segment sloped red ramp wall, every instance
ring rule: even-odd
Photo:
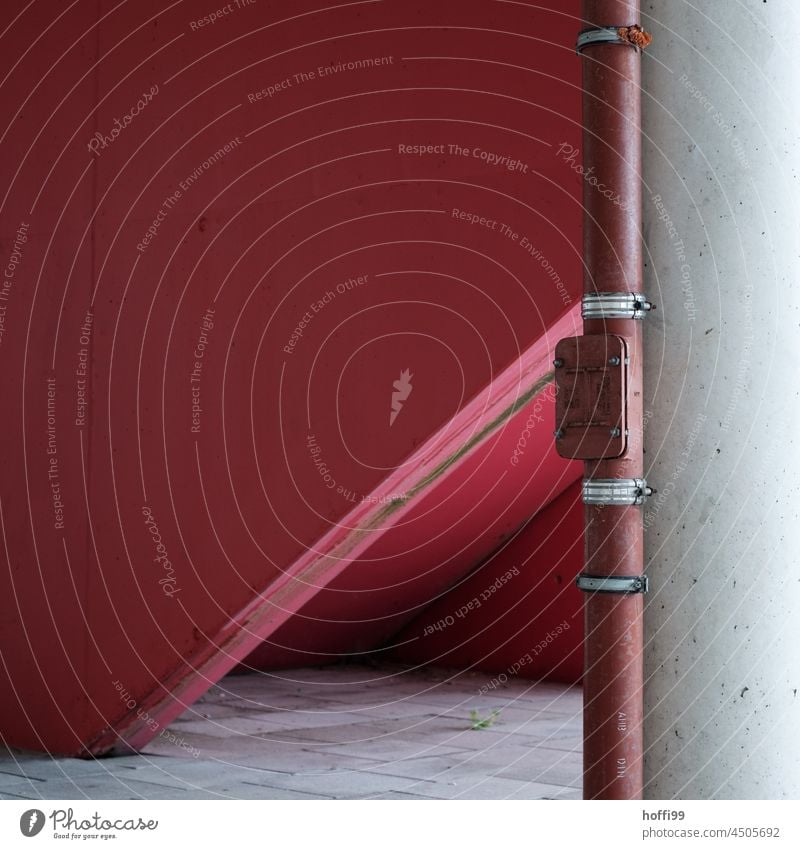
[[[456,444],[475,441],[466,457],[422,477],[429,484],[410,500],[395,521],[375,528],[370,545],[336,574],[247,658],[246,666],[269,669],[348,660],[385,658],[406,645],[419,639],[419,635],[396,633],[415,618],[426,620],[459,592],[459,586],[477,584],[466,577],[476,565],[483,578],[510,566],[526,574],[499,603],[508,607],[505,623],[529,622],[503,643],[511,654],[545,622],[531,614],[535,606],[572,617],[578,590],[555,585],[547,577],[557,557],[562,575],[572,584],[580,568],[574,553],[582,560],[582,504],[558,498],[582,472],[580,463],[566,463],[556,453],[552,432],[554,398],[551,361],[553,340],[573,333],[581,320],[577,309],[557,323],[504,374],[494,380],[491,389],[500,399],[505,381],[511,392],[496,404],[470,404],[446,426],[448,430],[463,422],[465,434]],[[480,658],[495,657],[488,647],[499,633],[482,631]],[[519,604],[519,584],[525,584],[527,601]],[[516,402],[520,409],[506,418],[503,411]],[[489,616],[498,614],[497,605],[485,608]],[[536,387],[527,401],[525,387]],[[578,511],[578,521],[564,522]],[[487,563],[480,563],[488,553],[494,553]]]
[[[391,657],[403,662],[485,670],[497,674],[492,679],[498,688],[511,677],[558,680],[572,685],[580,680],[583,666],[583,598],[574,581],[583,567],[583,507],[579,481],[572,484],[448,593],[429,606],[403,630],[394,636]]]
[[[5,413],[0,484],[0,591],[4,600],[0,623],[0,729],[7,743],[64,752],[104,751],[133,723],[137,745],[158,732],[180,701],[151,718],[146,707],[165,703],[181,681],[191,699],[269,634],[248,632],[233,657],[218,648],[253,605],[268,605],[279,578],[286,612],[319,586],[287,582],[286,571],[436,435],[574,305],[581,284],[579,179],[570,156],[579,139],[578,65],[573,54],[577,2],[539,5],[505,2],[231,2],[224,13],[204,2],[8,0],[0,29],[3,64],[0,174],[0,376]]]

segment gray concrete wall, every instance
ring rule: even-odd
[[[678,0],[657,0],[644,6],[643,24],[656,37],[644,58],[644,235],[646,242],[646,291],[659,308],[646,322],[646,462],[648,482],[660,491],[645,508],[647,570],[652,582],[646,610],[646,794],[648,798],[800,798],[800,500],[797,490],[800,473],[800,133],[797,114],[800,101],[800,6],[790,0],[706,0],[693,4]]]

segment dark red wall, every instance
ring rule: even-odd
[[[582,674],[583,599],[574,582],[583,565],[583,508],[579,481],[575,483],[531,520],[447,594],[425,609],[409,626],[392,638],[397,647],[390,656],[404,662],[486,670],[502,675],[533,679],[547,678],[575,684]]]
[[[555,450],[551,424],[554,418],[553,384],[548,386],[476,446],[468,456],[439,476],[393,526],[375,534],[368,549],[332,579],[247,658],[247,666],[268,669],[356,659],[373,661],[388,658],[399,645],[399,658],[406,659],[402,647],[419,639],[414,628],[397,633],[412,620],[424,622],[460,598],[460,588],[478,563],[481,576],[491,584],[508,563],[524,563],[527,576],[515,584],[513,595],[502,594],[503,603],[487,606],[483,612],[519,629],[510,635],[508,649],[511,653],[551,618],[530,616],[535,604],[550,614],[573,615],[576,598],[572,592],[562,592],[561,577],[573,584],[582,558],[582,521],[566,521],[560,510],[572,516],[574,506],[559,496],[583,473],[579,463],[565,463]],[[486,630],[487,618],[477,617],[458,630],[462,639],[480,621],[480,635],[471,648],[480,655],[463,657],[465,667],[485,661],[481,668],[491,668],[499,632]],[[555,561],[559,562],[558,583],[547,579]],[[529,597],[521,607],[517,602],[521,583]],[[546,675],[554,670],[554,665],[536,670]],[[505,551],[510,537],[521,537]],[[554,502],[560,506],[555,511],[546,506]],[[466,580],[467,587],[474,587],[478,581]],[[407,658],[417,662],[413,648]],[[485,564],[481,561],[502,546]]]
[[[578,2],[541,7],[489,2],[249,3],[200,28],[196,21],[219,8],[209,2],[11,1],[4,5],[0,217],[0,259],[9,284],[2,301],[3,474],[0,478],[3,692],[0,727],[11,742],[68,750],[119,720],[189,655],[212,647],[224,625],[393,469],[565,311],[581,289],[579,178],[557,153],[559,144],[579,139],[578,65],[573,50]],[[414,387],[393,425],[389,424],[393,384],[408,369]],[[475,150],[519,160],[517,171],[472,156]],[[423,157],[400,152],[400,144],[446,146]],[[499,223],[495,228],[459,219],[456,209]],[[347,70],[338,64],[382,57],[381,64]],[[304,334],[294,347],[290,336],[308,313]],[[318,473],[321,455],[335,485]],[[337,73],[298,76],[326,66]],[[362,276],[351,290],[335,287]],[[312,434],[321,453],[308,450]]]

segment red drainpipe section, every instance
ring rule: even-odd
[[[584,699],[584,799],[641,799],[643,772],[643,595],[648,585],[643,574],[643,530],[641,504],[651,492],[643,478],[642,320],[651,306],[641,294],[642,271],[640,171],[640,60],[650,37],[639,29],[639,3],[616,0],[583,0],[583,27],[577,42],[583,68],[584,284],[584,336],[561,340],[557,347],[555,364],[558,389],[556,443],[561,456],[584,460],[585,569],[578,581],[585,598]]]

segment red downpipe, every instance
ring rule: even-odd
[[[585,47],[581,59],[583,71],[583,138],[584,168],[598,181],[584,181],[584,292],[642,293],[640,93],[640,51],[631,46],[605,43]],[[643,784],[643,594],[624,595],[598,592],[585,595],[584,756],[584,799],[641,799]],[[639,576],[643,574],[643,531],[641,506],[585,506],[585,573],[609,576]],[[585,320],[583,334],[613,334],[626,339],[629,357],[627,404],[629,443],[625,455],[618,458],[585,462],[585,478],[643,478],[642,425],[642,321],[629,319]],[[639,3],[619,0],[584,0],[582,6],[583,28],[638,25]],[[612,202],[597,186],[607,186],[620,200]]]

